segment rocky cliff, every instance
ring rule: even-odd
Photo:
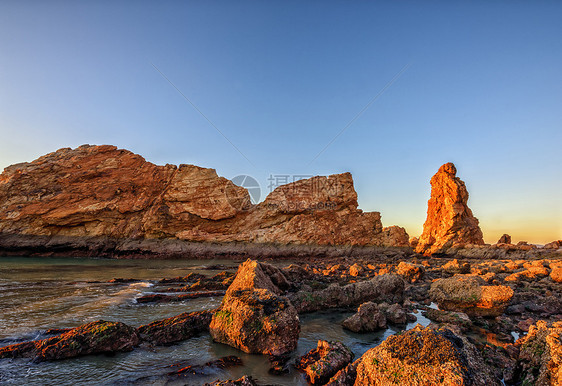
[[[441,166],[438,171],[431,179],[431,194],[428,204],[427,218],[424,224],[422,234],[417,242],[416,251],[427,255],[435,253],[445,252],[450,248],[484,244],[483,235],[479,227],[478,219],[474,217],[467,203],[469,195],[464,182],[456,174],[457,170],[453,163],[448,163]]]
[[[247,190],[216,174],[215,170],[189,165],[154,165],[138,155],[112,146],[93,146],[85,145],[75,149],[64,148],[31,162],[6,167],[0,179],[0,250],[8,238],[10,244],[30,244],[26,240],[41,238],[43,244],[53,240],[89,238],[120,240],[175,240],[193,242],[217,242],[272,243],[288,245],[309,245],[408,246],[408,236],[403,228],[395,227],[383,228],[379,212],[364,213],[357,208],[357,198],[351,174],[347,173],[325,177],[316,177],[281,186],[274,191],[262,202],[256,205],[252,204]]]

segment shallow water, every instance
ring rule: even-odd
[[[212,275],[220,271],[206,269],[211,265],[222,264],[234,271],[239,262],[219,260],[207,261],[183,260],[124,260],[29,258],[0,258],[0,346],[26,340],[44,338],[43,331],[50,328],[68,328],[99,319],[118,321],[137,326],[184,312],[215,308],[220,304],[221,298],[203,298],[171,303],[138,304],[135,299],[154,290],[153,282],[164,277],[184,276],[192,272]],[[205,334],[174,345],[150,349],[138,348],[128,353],[120,353],[113,356],[98,355],[53,362],[33,363],[26,359],[0,360],[0,384],[21,385],[129,384],[180,385],[197,385],[218,379],[236,379],[245,374],[251,375],[261,383],[283,385],[306,385],[303,375],[291,367],[288,374],[277,376],[268,374],[269,363],[266,356],[246,354],[231,347],[213,342],[209,335]],[[356,334],[342,329],[340,324],[351,312],[332,311],[301,316],[301,331],[297,349],[292,357],[300,356],[316,346],[319,339],[342,341],[358,357],[398,330],[390,328],[385,331],[367,334]],[[173,378],[165,375],[177,366],[198,365],[228,355],[235,355],[242,358],[244,365],[220,370],[210,369],[205,375]],[[142,278],[142,282],[123,284],[106,283],[111,278]],[[418,313],[418,323],[427,324],[427,320]]]

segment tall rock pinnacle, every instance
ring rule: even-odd
[[[432,187],[431,196],[428,202],[427,218],[424,224],[423,231],[416,247],[416,252],[422,253],[426,255],[443,252],[452,247],[461,247],[467,244],[484,244],[482,232],[478,224],[478,219],[474,217],[467,203],[469,195],[464,182],[456,174],[456,166],[452,163],[448,163],[441,166],[436,174],[432,177],[430,182]]]

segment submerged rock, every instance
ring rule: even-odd
[[[198,374],[204,374],[209,373],[210,370],[222,369],[231,367],[235,366],[239,366],[243,365],[241,358],[232,355],[213,360],[208,362],[203,365],[191,365],[182,367],[167,374],[170,376],[186,376]]]
[[[359,333],[364,332],[371,332],[386,328],[387,327],[385,315],[381,312],[376,304],[372,302],[367,302],[362,304],[361,304],[356,313],[343,321],[341,326],[351,331]]]
[[[499,381],[496,380],[479,355],[476,349],[465,337],[446,328],[439,329],[425,328],[419,326],[402,334],[390,336],[380,345],[366,352],[359,360],[355,385],[390,385],[394,384],[415,385],[447,385],[451,386],[468,385],[500,385]]]
[[[312,350],[296,360],[295,367],[305,372],[307,380],[312,384],[324,384],[340,370],[349,364],[353,359],[353,354],[346,346],[339,342],[332,342],[319,340],[317,348]]]
[[[431,196],[428,202],[427,218],[423,227],[423,232],[418,241],[415,251],[427,255],[444,252],[452,247],[463,247],[471,244],[484,245],[483,236],[478,224],[478,220],[473,215],[467,204],[469,195],[464,182],[456,176],[456,166],[450,162],[441,166],[437,173],[431,179]]]
[[[509,304],[514,292],[510,287],[504,286],[488,286],[482,285],[483,281],[477,277],[471,276],[454,276],[454,277],[443,279],[439,279],[432,284],[429,293],[431,299],[437,303],[440,309],[451,311],[458,311],[463,312],[470,316],[480,316],[493,317],[501,315]]]
[[[208,330],[212,315],[212,311],[199,311],[197,312],[185,313],[169,318],[157,321],[141,326],[137,329],[139,335],[142,340],[156,345],[160,345],[172,343],[190,338],[201,332]]]
[[[62,334],[54,337],[42,340],[22,343],[0,348],[0,358],[13,358],[24,357],[33,358],[40,361],[49,360],[54,360],[70,358],[92,354],[109,353],[124,351],[131,351],[139,342],[139,338],[135,329],[119,322],[109,322],[100,320],[80,326]]]

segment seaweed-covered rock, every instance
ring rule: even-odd
[[[232,291],[229,290],[217,312],[213,315],[209,330],[214,340],[238,348],[247,353],[256,353],[278,355],[293,351],[296,347],[300,328],[297,311],[286,297],[279,296],[265,288]]]
[[[135,329],[120,322],[111,322],[100,320],[80,326],[62,334],[54,337],[42,340],[22,343],[0,348],[0,358],[10,358],[25,357],[34,358],[39,361],[71,358],[90,354],[109,353],[124,351],[131,351],[139,342],[139,338]]]
[[[522,380],[523,384],[543,386],[562,385],[562,322],[555,322],[550,328],[545,321],[540,320],[534,325],[529,328],[528,334],[518,340],[515,345],[520,346],[519,364],[522,371]]]
[[[353,354],[346,346],[339,342],[334,342],[319,340],[317,348],[312,350],[303,356],[297,359],[294,367],[305,372],[307,380],[313,384],[324,384],[340,370],[349,364],[353,359]]]
[[[367,302],[360,305],[356,313],[343,321],[341,326],[351,331],[360,333],[363,332],[371,332],[386,328],[386,316],[381,312],[376,304],[372,302]]]
[[[212,315],[212,311],[198,311],[200,312],[183,313],[173,317],[160,320],[144,325],[140,326],[137,330],[141,339],[147,342],[158,345],[167,344],[187,339],[194,336],[199,333],[208,330]]]
[[[502,314],[513,296],[514,292],[510,287],[504,286],[488,286],[482,285],[483,281],[477,277],[471,276],[455,276],[450,278],[440,279],[434,282],[431,286],[429,294],[433,301],[437,302],[440,309],[451,311],[458,311],[463,312],[470,316],[479,316],[494,317]]]
[[[393,335],[389,337],[380,345],[366,352],[359,360],[355,385],[388,385],[397,384],[427,386],[434,385],[446,385],[450,386],[469,385],[499,385],[499,381],[494,378],[490,370],[484,363],[476,349],[465,337],[446,328],[438,329],[418,327],[399,335]]]

